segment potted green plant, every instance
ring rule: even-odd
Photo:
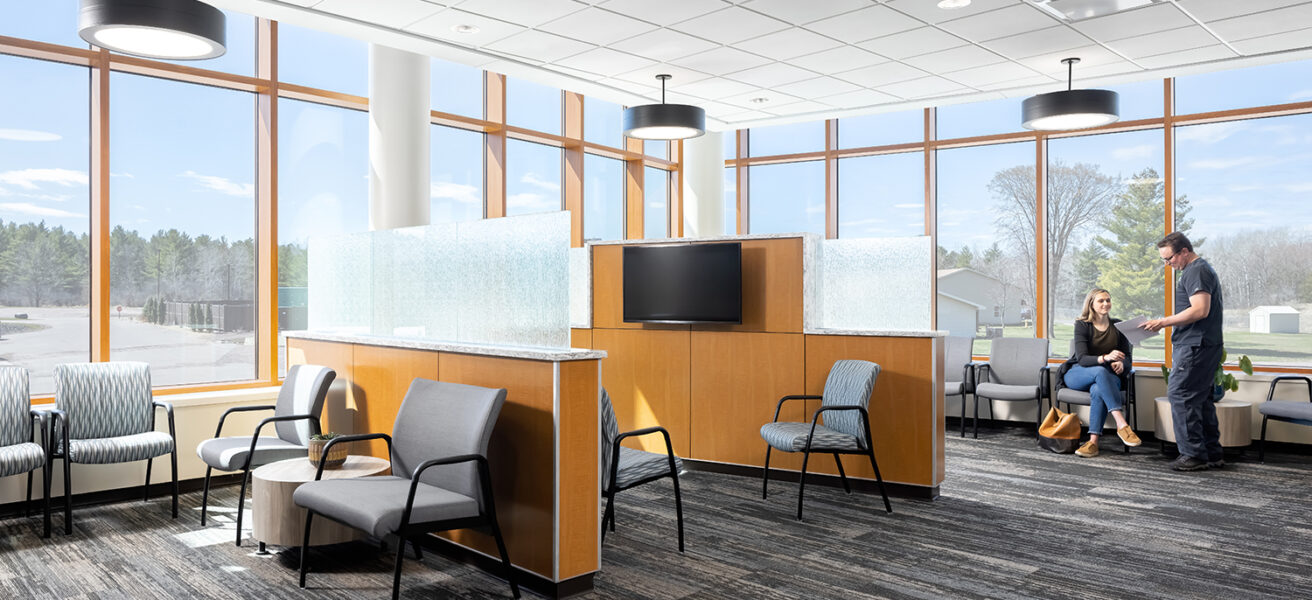
[[[1225,371],[1224,366],[1228,358],[1228,352],[1223,349],[1221,359],[1216,368],[1214,376],[1213,402],[1221,401],[1227,391],[1238,391],[1238,380],[1234,375]],[[1239,369],[1250,376],[1254,373],[1251,359],[1246,355],[1241,355],[1238,362]],[[1169,369],[1163,364],[1161,368],[1164,383],[1169,384]]]
[[[324,447],[331,440],[345,435],[334,432],[311,435],[307,452],[307,459],[317,467],[321,461],[326,469],[340,468],[345,462],[348,455],[349,443],[341,443],[333,446],[326,457],[323,452]]]

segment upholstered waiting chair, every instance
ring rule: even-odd
[[[963,438],[965,434],[966,403],[967,396],[974,391],[974,364],[972,360],[972,353],[974,338],[961,336],[950,336],[945,339],[945,373],[944,392],[945,397],[957,396],[961,397],[961,417],[960,434]]]
[[[1048,397],[1049,368],[1047,363],[1049,343],[1048,339],[1030,338],[996,338],[992,340],[989,361],[977,367],[975,393],[976,399],[973,423],[974,437],[978,439],[979,402],[981,398],[989,400],[991,413],[993,400],[1014,401],[1037,401],[1036,430],[1043,416],[1043,400]]]
[[[322,475],[322,464],[314,481],[302,485],[293,494],[294,503],[307,509],[301,556],[299,586],[305,588],[310,535],[316,514],[364,531],[381,539],[394,535],[399,539],[391,598],[397,599],[406,540],[418,545],[418,537],[431,532],[485,526],[495,539],[514,597],[521,597],[496,516],[490,474],[486,453],[491,434],[507,393],[505,389],[494,389],[415,378],[396,415],[392,436],[380,433],[344,436],[331,440],[322,451],[326,455],[335,444],[382,438],[388,442],[392,475],[351,479],[318,480]]]
[[[171,404],[153,400],[148,363],[141,362],[63,363],[55,366],[56,405],[52,427],[56,432],[57,443],[51,454],[53,458],[64,458],[65,533],[72,534],[70,462],[84,464],[109,464],[147,460],[143,500],[148,500],[151,470],[154,458],[169,454],[172,465],[172,518],[178,518],[177,458],[173,408]],[[155,408],[165,408],[168,420],[169,433],[155,431]]]
[[[44,512],[43,537],[49,537],[51,530],[50,495],[51,482],[48,453],[50,436],[46,412],[30,408],[28,371],[24,368],[15,366],[0,367],[0,478],[27,472],[27,497],[24,506],[24,516],[29,516],[32,491],[32,472],[38,468],[43,468],[43,484]],[[34,425],[39,425],[42,432],[41,443],[36,443]]]
[[[669,434],[665,428],[658,426],[620,433],[610,397],[604,388],[601,393],[601,406],[602,494],[606,498],[607,504],[602,523],[602,538],[603,542],[608,522],[613,532],[615,524],[614,499],[615,493],[668,477],[673,479],[679,550],[684,552],[684,539],[680,489],[678,475],[683,469],[682,461],[674,455]],[[666,453],[660,454],[620,446],[620,442],[629,437],[637,437],[658,433],[664,437]]]
[[[1071,405],[1091,406],[1091,397],[1089,392],[1068,388],[1064,382],[1064,376],[1069,369],[1069,364],[1063,363],[1058,369],[1054,384],[1054,403],[1066,405],[1069,412]],[[1134,370],[1132,367],[1120,376],[1124,409],[1129,418],[1132,428],[1137,428],[1137,413],[1135,401]],[[1071,355],[1075,353],[1075,343],[1073,339],[1071,343]],[[1129,446],[1124,446],[1124,452],[1129,453]],[[1089,431],[1093,433],[1102,433]]]
[[[1259,444],[1259,461],[1264,461],[1264,452],[1267,424],[1269,419],[1308,426],[1312,426],[1312,378],[1304,376],[1278,376],[1272,380],[1266,401],[1259,405],[1259,412],[1263,415],[1263,419]],[[1273,401],[1274,394],[1277,386],[1281,381],[1303,382],[1308,386],[1308,401]]]
[[[202,502],[201,525],[206,525],[208,498],[212,470],[231,471],[242,470],[242,483],[236,520],[236,545],[240,547],[242,540],[242,519],[249,473],[252,468],[281,460],[306,456],[311,435],[320,432],[320,417],[326,395],[335,377],[335,371],[327,367],[314,365],[293,365],[288,370],[275,405],[248,406],[231,408],[220,417],[214,438],[203,441],[197,447],[197,454],[207,466]],[[273,410],[275,415],[261,421],[250,436],[221,437],[224,422],[231,413]],[[263,427],[272,423],[275,427],[276,436],[260,437]]]
[[[874,454],[867,407],[880,369],[878,364],[860,360],[839,360],[831,367],[822,395],[791,395],[782,397],[777,405],[773,422],[762,426],[761,435],[768,444],[763,475],[762,499],[766,498],[771,448],[787,452],[804,452],[804,457],[800,476],[797,519],[802,520],[803,494],[807,465],[812,451],[833,454],[846,493],[851,493],[839,454],[859,454],[868,456],[878,484],[887,512],[892,513],[891,507]],[[785,402],[800,399],[821,399],[821,406],[814,413],[810,422],[778,422],[780,410]],[[824,424],[819,424],[823,415]]]

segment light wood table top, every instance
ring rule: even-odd
[[[252,537],[263,545],[299,546],[303,539],[305,510],[294,503],[293,494],[300,485],[315,480],[317,467],[306,458],[294,458],[268,464],[260,467],[252,472],[253,528]],[[386,474],[390,472],[390,461],[370,456],[350,455],[340,468],[324,469],[322,479],[344,479]],[[352,541],[363,537],[363,532],[327,519],[318,519],[313,527],[310,545],[322,545]]]

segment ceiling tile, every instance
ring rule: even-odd
[[[465,0],[458,5],[460,10],[483,15],[497,19],[526,26],[533,27],[587,7],[587,5],[573,0]]]
[[[870,5],[869,0],[827,0],[800,2],[796,0],[751,0],[740,5],[745,8],[766,14],[792,24],[802,24],[831,17],[843,13],[859,9]]]
[[[609,0],[598,4],[599,7],[635,18],[665,26],[725,8],[730,7],[729,3],[718,0],[663,0],[656,2],[649,0]]]
[[[780,106],[800,101],[801,99],[775,90],[757,89],[750,92],[721,99],[722,103],[733,105],[752,110],[769,110],[773,106]],[[757,102],[758,99],[764,99],[764,102]]]
[[[980,84],[977,88],[984,91],[1001,90],[1008,90],[1018,88],[1025,88],[1045,84],[1053,83],[1056,81],[1054,78],[1042,75],[1035,76],[993,84]]]
[[[1156,69],[1166,68],[1190,64],[1233,58],[1237,56],[1235,52],[1220,43],[1216,45],[1185,51],[1148,57],[1136,61],[1146,68]]]
[[[857,90],[862,88],[854,84],[831,77],[820,77],[778,86],[772,86],[776,89],[787,94],[809,99],[815,99],[825,96],[830,96]]]
[[[922,78],[879,86],[879,91],[903,98],[919,98],[969,90],[965,87],[942,77],[931,76]]]
[[[1195,17],[1205,22],[1212,21],[1285,7],[1300,3],[1306,0],[1177,0],[1179,5]]]
[[[720,118],[729,124],[743,122],[757,119],[770,118],[772,114],[759,111],[743,111],[721,116]],[[733,108],[741,110],[738,106]]]
[[[599,80],[599,84],[636,94],[644,96],[653,92],[659,92],[659,86],[655,86],[647,84],[642,84],[630,81],[611,78]],[[658,83],[654,78],[652,83]]]
[[[907,58],[902,61],[908,64],[929,72],[938,73],[960,70],[1003,62],[1005,59],[976,45],[968,45],[933,53]]]
[[[534,30],[527,30],[485,46],[486,49],[538,61],[552,62],[593,48],[592,45],[547,33]]]
[[[727,75],[728,78],[765,88],[774,88],[778,86],[815,77],[813,72],[783,63],[773,63]]]
[[[455,9],[448,9],[410,25],[404,29],[414,33],[470,46],[481,47],[524,30],[524,27]],[[453,28],[462,25],[471,25],[478,28],[477,33],[456,33]]]
[[[1194,25],[1178,29],[1123,39],[1105,44],[1110,48],[1133,59],[1161,54],[1169,53],[1218,44],[1219,40],[1201,26]]]
[[[770,63],[770,59],[727,47],[719,47],[708,51],[669,61],[680,66],[717,75],[738,71]]]
[[[559,65],[592,73],[608,76],[629,72],[655,63],[655,61],[606,48],[596,48],[556,61],[552,65]]]
[[[677,89],[681,90],[682,85],[705,79],[710,76],[704,73],[668,64],[662,64],[658,63],[642,67],[616,76],[617,79],[628,81],[650,86],[656,89],[660,89],[660,83],[655,76],[659,74],[668,74],[673,77],[666,83],[667,89],[673,90]]]
[[[715,43],[667,29],[659,29],[611,44],[611,48],[631,53],[658,61],[665,61],[686,56],[718,47]]]
[[[931,24],[964,17],[1008,6],[1017,4],[1019,0],[975,0],[968,6],[956,9],[939,9],[935,1],[925,0],[892,0],[886,4],[892,8]]]
[[[794,27],[735,44],[736,48],[778,60],[784,60],[803,55],[839,47],[841,43],[827,37],[799,28]]]
[[[1094,42],[1077,31],[1064,25],[1052,27],[989,41],[982,45],[998,53],[1013,59],[1023,58],[1085,46]]]
[[[1057,77],[1064,81],[1067,76],[1067,66],[1060,61],[1070,56],[1080,58],[1080,62],[1074,65],[1074,74],[1077,80],[1085,69],[1100,65],[1122,61],[1121,57],[1101,46],[1091,45],[1085,47],[1055,52],[1019,60],[1017,62],[1042,74]]]
[[[1307,28],[1312,22],[1312,4],[1304,4],[1271,11],[1216,21],[1208,24],[1214,32],[1226,41],[1234,41],[1264,36]]]
[[[833,96],[822,99],[825,103],[842,108],[855,108],[899,101],[897,97],[872,90],[863,89]]]
[[[899,59],[934,52],[967,44],[967,42],[951,34],[932,27],[924,27],[856,44],[862,48],[893,59]]]
[[[1090,66],[1082,70],[1078,68],[1075,71],[1075,80],[1077,84],[1080,79],[1092,78],[1133,73],[1145,70],[1143,68],[1128,61],[1121,60],[1113,62]],[[1063,73],[1063,81],[1066,80]]]
[[[808,29],[848,43],[854,43],[924,26],[921,22],[883,6],[872,6],[864,9],[815,22],[805,25]]]
[[[605,45],[657,29],[654,25],[608,11],[593,7],[567,15],[538,27],[538,29],[580,41],[601,45]]]
[[[834,107],[815,101],[803,101],[769,108],[768,110],[777,115],[791,115],[813,113],[832,109]]]
[[[889,61],[888,59],[873,53],[851,46],[841,46],[834,49],[804,56],[796,57],[789,60],[790,64],[825,74],[830,74]]]
[[[1168,3],[1160,3],[1075,23],[1071,26],[1098,41],[1107,42],[1195,24],[1195,22],[1173,5]]]
[[[1016,4],[997,10],[943,22],[937,25],[943,29],[964,38],[978,42],[1010,36],[1030,31],[1044,29],[1060,24],[1055,18],[1029,4]]]
[[[1266,36],[1237,41],[1232,43],[1234,48],[1245,55],[1261,54],[1263,53],[1284,51],[1312,46],[1312,31],[1306,30],[1292,31]]]
[[[755,86],[719,77],[713,77],[679,86],[683,92],[701,98],[716,99],[743,94],[757,88]]]
[[[696,36],[724,44],[731,44],[744,40],[787,28],[787,23],[738,7],[732,7],[675,24],[672,28]]]
[[[350,18],[379,24],[384,26],[398,29],[434,14],[444,7],[419,0],[376,0],[366,3],[349,0],[324,0],[313,8]]]
[[[866,87],[876,88],[891,83],[924,77],[928,73],[907,65],[895,62],[890,62],[836,74],[835,77]]]
[[[942,76],[964,85],[977,88],[984,86],[1038,76],[1039,74],[1028,68],[1012,62],[1005,62],[985,66],[944,73]]]

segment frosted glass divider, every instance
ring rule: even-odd
[[[827,239],[822,241],[818,252],[820,277],[817,294],[821,328],[859,330],[927,330],[931,328],[931,284],[932,247],[929,236],[896,238]]]
[[[351,333],[370,333],[373,318],[372,239],[369,233],[348,234],[309,238],[307,248],[307,324],[310,329],[320,329]]]
[[[458,225],[458,256],[460,267],[457,298],[459,319],[457,341],[552,347],[569,347],[569,277],[570,217],[568,211],[464,222]]]

